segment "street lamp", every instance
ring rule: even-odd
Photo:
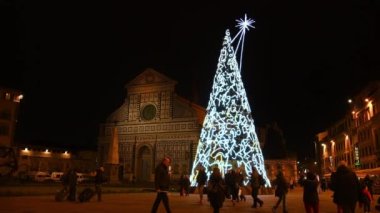
[[[322,154],[323,166],[323,175],[325,172],[325,168],[326,170],[325,165],[325,156],[326,148],[326,144],[323,143],[321,144],[323,148],[322,150]],[[320,166],[322,166],[321,164]]]
[[[317,171],[315,171],[319,174],[321,174],[320,166],[317,165],[317,162],[320,162],[320,158],[319,153],[317,147],[317,141],[313,141],[314,145],[315,156],[315,160],[314,162],[316,163],[314,163],[316,167]]]

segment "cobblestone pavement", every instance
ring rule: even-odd
[[[0,197],[0,212],[8,213],[12,212],[27,213],[42,213],[46,212],[53,213],[57,212],[74,213],[85,213],[89,212],[93,213],[102,212],[122,213],[135,212],[150,212],[151,207],[156,195],[154,192],[147,192],[145,193],[131,193],[109,194],[103,194],[103,202],[97,202],[95,198],[88,202],[84,203],[64,201],[65,202],[56,202],[52,196],[34,196],[12,197]],[[198,204],[199,198],[198,194],[192,194],[181,198],[178,193],[169,193],[169,200],[172,212],[184,212],[211,213],[212,209],[206,200],[203,205]],[[242,213],[246,212],[271,213],[271,209],[277,199],[272,195],[260,195],[260,198],[264,200],[264,205],[260,208],[251,209],[252,200],[251,196],[246,196],[246,202],[240,202],[233,206],[230,200],[226,200],[223,207],[220,212],[237,212]],[[287,198],[288,211],[291,213],[305,212],[302,200],[302,188],[298,188],[289,192]],[[320,192],[320,205],[321,213],[336,213],[336,208],[331,199],[332,191]],[[163,213],[165,210],[161,202],[158,213]],[[357,208],[357,212],[361,212],[364,210]],[[282,212],[282,208],[279,208],[277,212]],[[372,212],[376,212],[373,210],[374,202],[372,205]],[[377,199],[379,195],[374,196]]]

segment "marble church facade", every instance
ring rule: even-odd
[[[101,124],[99,133],[98,144],[98,159],[100,164],[107,165],[111,165],[116,173],[118,180],[125,181],[130,181],[135,178],[138,181],[153,181],[154,177],[154,169],[164,156],[168,156],[172,159],[171,170],[173,178],[177,178],[183,173],[189,173],[195,156],[201,128],[205,114],[204,108],[177,95],[175,91],[175,86],[177,82],[158,72],[152,69],[146,69],[134,79],[126,84],[127,93],[123,104],[108,116],[105,123]]]

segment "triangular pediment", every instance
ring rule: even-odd
[[[145,70],[135,78],[126,84],[126,88],[144,86],[151,85],[149,86],[158,85],[163,85],[161,84],[168,85],[173,85],[177,84],[177,82],[162,74],[155,70],[151,68],[149,68]]]

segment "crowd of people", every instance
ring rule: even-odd
[[[333,191],[332,202],[336,203],[337,213],[354,213],[358,206],[366,213],[371,212],[371,202],[373,202],[372,181],[368,174],[364,179],[359,180],[355,172],[348,167],[346,163],[342,160],[337,167],[336,171],[331,174],[329,184],[325,178],[321,178],[315,173],[309,171],[297,181],[287,179],[282,171],[277,172],[275,179],[270,182],[274,189],[274,195],[278,198],[275,204],[272,208],[272,212],[277,212],[280,208],[283,213],[288,213],[286,199],[288,191],[293,189],[297,183],[303,188],[303,199],[304,209],[306,213],[320,213],[319,202],[319,193],[327,190],[328,188]],[[212,208],[214,213],[218,213],[223,206],[225,200],[231,200],[233,207],[237,203],[246,201],[245,195],[242,189],[244,188],[243,180],[249,180],[249,188],[253,199],[252,208],[258,208],[264,206],[264,201],[259,198],[259,191],[266,183],[262,176],[258,173],[257,169],[253,167],[249,178],[245,177],[244,173],[240,168],[228,170],[223,177],[218,167],[214,167],[208,177],[203,166],[200,166],[196,177],[197,187],[196,189],[199,194],[199,204],[203,205],[204,199],[204,193],[207,193],[207,200]],[[167,192],[169,188],[170,180],[168,169],[170,162],[170,158],[164,158],[161,164],[156,167],[156,184],[157,196],[152,208],[152,212],[156,212],[159,204],[162,200],[167,212],[171,212]],[[183,174],[179,182],[180,186],[180,195],[183,196],[189,194],[190,181],[187,175]]]
[[[70,168],[65,174],[61,176],[60,180],[63,186],[62,192],[62,196],[66,196],[67,193],[67,200],[70,201],[74,202],[78,200],[77,195],[78,195],[77,190],[78,179],[77,170],[74,168]],[[102,199],[102,184],[106,182],[108,179],[105,174],[104,171],[104,167],[100,166],[93,174],[94,191],[93,195],[97,195],[97,200],[100,202]],[[81,194],[80,192],[79,195]]]
[[[310,171],[303,175],[296,182],[291,178],[288,180],[282,171],[278,171],[275,178],[271,182],[272,187],[274,187],[274,196],[278,198],[273,207],[271,212],[276,213],[280,208],[283,213],[288,213],[286,199],[288,191],[291,190],[298,184],[303,188],[303,197],[304,211],[307,213],[320,213],[319,194],[329,189],[333,191],[332,202],[337,206],[337,213],[354,213],[358,206],[365,213],[371,212],[371,203],[374,202],[373,187],[373,182],[368,174],[363,179],[359,179],[355,172],[347,166],[346,162],[342,161],[337,166],[336,171],[332,172],[329,183],[325,178],[320,178],[317,174]],[[255,167],[253,167],[250,176],[246,177],[244,171],[239,168],[228,170],[223,176],[218,167],[213,167],[211,173],[207,174],[204,167],[200,165],[196,177],[196,181],[197,185],[196,189],[199,196],[199,204],[201,205],[205,202],[204,193],[207,197],[207,200],[212,208],[214,213],[218,213],[223,206],[225,199],[231,201],[233,206],[240,202],[246,202],[246,192],[251,194],[253,202],[251,208],[259,208],[263,206],[264,202],[259,196],[260,189],[267,184],[265,180]],[[157,194],[151,210],[152,213],[157,212],[158,207],[162,200],[166,212],[171,213],[168,194],[171,183],[171,175],[169,169],[171,161],[170,157],[164,157],[155,170],[155,187]],[[76,201],[77,189],[77,174],[75,169],[71,169],[62,177],[63,191],[68,192],[67,200],[72,201]],[[102,184],[107,181],[103,167],[99,167],[94,174],[94,189],[98,201],[102,201]],[[178,181],[180,196],[188,196],[190,193],[190,180],[187,174],[183,173]],[[374,207],[380,212],[380,203]],[[248,180],[248,187],[243,181]]]
[[[223,207],[224,199],[230,199],[233,205],[239,202],[245,202],[246,198],[243,191],[245,176],[242,170],[238,167],[236,170],[232,169],[227,172],[223,178],[221,173],[218,167],[214,167],[209,178],[206,173],[204,167],[200,166],[196,177],[197,187],[197,191],[199,194],[199,204],[203,204],[204,196],[203,197],[205,190],[207,194],[207,198],[215,213],[219,212],[219,209]],[[171,161],[169,157],[165,157],[155,170],[155,188],[157,192],[157,195],[152,207],[151,213],[157,212],[158,207],[162,200],[167,213],[171,211],[169,204],[169,200],[167,193],[169,189],[170,181],[169,166]],[[262,207],[264,203],[258,196],[259,194],[259,190],[265,183],[263,178],[254,167],[249,182],[252,188],[251,193],[253,200],[252,208]],[[182,174],[179,180],[179,188],[180,196],[185,196],[189,194],[190,181],[188,174]]]
[[[333,191],[332,202],[336,203],[337,213],[354,213],[358,206],[365,213],[371,212],[371,203],[374,202],[373,189],[373,182],[367,174],[364,179],[359,179],[355,172],[349,168],[345,162],[341,161],[338,165],[335,172],[332,172],[329,183],[325,178],[320,178],[317,174],[310,171],[300,177],[298,181],[294,181],[293,179],[287,180],[282,171],[277,172],[275,179],[270,182],[274,189],[274,196],[278,198],[275,204],[272,208],[272,212],[275,213],[279,208],[284,213],[288,212],[286,199],[288,191],[293,189],[297,183],[303,188],[303,199],[304,209],[306,213],[320,213],[319,197],[319,193],[329,189]],[[206,193],[208,202],[213,209],[213,213],[218,213],[223,206],[226,199],[231,201],[233,206],[240,202],[245,202],[247,190],[244,180],[249,180],[248,184],[249,192],[253,199],[252,208],[258,208],[263,206],[264,202],[259,196],[259,191],[266,183],[262,176],[254,166],[252,172],[248,178],[240,168],[228,170],[223,176],[218,167],[213,167],[211,174],[206,174],[204,166],[199,166],[198,172],[196,176],[196,181],[197,185],[196,189],[199,196],[199,205],[204,203],[204,194]],[[170,157],[165,157],[155,170],[155,187],[157,194],[151,210],[152,213],[157,212],[158,207],[162,200],[166,212],[171,213],[169,202],[168,192],[172,183],[169,168],[171,161]],[[76,201],[77,189],[77,174],[75,169],[70,169],[62,178],[63,190],[68,192],[67,200],[72,201]],[[104,167],[99,167],[94,174],[95,193],[98,201],[102,201],[102,185],[107,179],[104,173]],[[187,174],[183,173],[178,181],[180,196],[188,196],[190,193],[190,180]],[[376,207],[380,212],[380,203]]]

